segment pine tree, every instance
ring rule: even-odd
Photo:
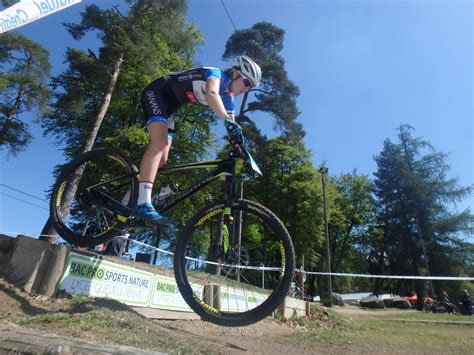
[[[6,32],[0,36],[0,65],[2,69],[0,77],[0,150],[5,149],[9,154],[16,155],[27,147],[32,138],[28,125],[24,118],[26,112],[36,110],[40,119],[45,111],[50,94],[48,83],[50,72],[49,55],[48,51],[38,44],[17,33]]]
[[[275,119],[275,128],[280,130],[285,135],[290,136],[294,139],[304,137],[305,133],[301,125],[297,120],[299,113],[296,103],[296,99],[299,95],[299,89],[289,78],[284,66],[284,60],[280,53],[283,49],[284,37],[284,30],[268,22],[259,22],[249,29],[237,30],[227,41],[223,59],[228,60],[240,55],[245,54],[249,56],[259,64],[262,70],[262,82],[258,88],[252,90],[257,100],[250,103],[243,113],[244,115],[252,112],[259,111],[270,113]],[[245,121],[249,121],[250,117],[241,117]]]
[[[429,272],[433,275],[454,275],[467,266],[461,262],[452,263],[460,249],[456,245],[460,244],[464,235],[472,234],[474,217],[469,210],[456,212],[449,206],[471,195],[472,187],[459,187],[457,179],[446,177],[449,170],[448,156],[435,150],[428,141],[413,136],[414,129],[406,124],[398,128],[398,144],[386,139],[383,151],[375,158],[378,168],[375,181],[375,192],[378,202],[378,222],[383,228],[383,245],[386,250],[380,251],[387,254],[390,272],[394,274],[415,275],[423,275]],[[416,282],[413,286],[400,282],[394,287],[399,292],[414,287],[419,294],[423,293],[422,283]]]
[[[126,1],[131,6],[126,16],[117,9],[102,9],[94,5],[87,6],[79,24],[65,24],[68,30],[75,39],[80,40],[88,31],[96,31],[102,43],[98,53],[78,51],[70,48],[66,55],[68,69],[52,80],[55,91],[52,113],[44,124],[45,134],[53,135],[66,143],[65,154],[70,159],[91,149],[94,145],[103,143],[106,137],[112,137],[126,128],[136,124],[144,125],[139,101],[140,93],[149,82],[170,71],[189,67],[196,44],[202,41],[199,32],[192,26],[188,25],[184,18],[186,8],[184,0],[154,1],[149,0],[135,1]],[[51,234],[51,223],[47,223],[41,234]],[[65,196],[73,196],[75,191],[65,191]],[[119,74],[124,72],[123,79]],[[67,210],[67,202],[63,206]]]

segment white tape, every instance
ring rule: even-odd
[[[0,12],[0,33],[18,28],[41,18],[81,2],[83,0],[23,0]]]
[[[426,280],[440,280],[463,281],[474,281],[474,277],[461,277],[439,276],[410,276],[388,275],[378,275],[362,274],[340,273],[312,272],[307,272],[303,270],[295,268],[295,272],[308,274],[337,276],[352,277],[375,278],[390,279],[406,279],[413,280],[411,279]],[[232,267],[242,269],[272,271],[281,271],[281,268],[272,267],[252,266],[238,266],[234,265],[220,264],[215,262],[198,259],[187,257],[187,259],[203,263],[214,265],[219,265],[225,267]],[[152,246],[147,244],[143,243],[130,239],[130,243],[131,242],[150,248],[169,255],[174,255],[172,252],[166,251]]]
[[[376,278],[385,279],[395,279],[418,280],[434,280],[457,281],[474,281],[474,277],[463,277],[441,276],[417,276],[395,275],[382,275],[362,274],[340,273],[314,272],[308,272],[301,269],[295,268],[294,272],[307,274],[322,275],[326,275],[348,277]],[[214,265],[219,265],[223,267],[230,267],[242,269],[265,271],[281,271],[281,268],[273,267],[251,266],[243,266],[223,264],[194,258],[186,257],[187,259],[203,263]],[[173,256],[173,252],[168,251],[131,239],[126,236],[118,236],[138,245],[155,250],[161,253]],[[6,234],[22,234],[20,233],[16,233],[0,232]]]
[[[378,275],[362,274],[340,273],[315,272],[310,272],[302,271],[306,274],[323,275],[339,276],[350,277],[376,278],[387,279],[406,279],[413,280],[411,279],[426,280],[441,280],[462,281],[474,281],[474,277],[462,277],[440,276],[416,276],[394,275]],[[295,269],[295,272],[303,272],[299,269]]]
[[[281,271],[281,268],[273,267],[251,266],[246,266],[234,265],[219,263],[188,257],[186,259],[202,263],[224,267],[230,267],[240,269],[258,270],[271,271]],[[129,239],[125,236],[117,236],[126,239],[135,244],[149,248],[168,255],[174,255],[174,253],[155,247],[145,243],[140,242],[135,240]]]

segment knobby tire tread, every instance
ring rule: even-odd
[[[194,224],[210,210],[216,206],[225,204],[222,202],[215,202],[208,205],[200,211],[188,222],[178,240],[175,253],[174,264],[174,268],[176,281],[181,294],[184,299],[194,312],[198,314],[204,320],[223,326],[234,327],[243,326],[255,323],[270,315],[278,306],[282,304],[289,288],[293,274],[295,259],[293,244],[290,236],[286,228],[279,218],[267,208],[253,201],[242,199],[236,199],[233,204],[244,207],[247,205],[259,209],[262,213],[267,215],[267,222],[272,225],[274,231],[278,229],[279,239],[283,242],[286,260],[285,271],[280,284],[266,301],[257,307],[241,314],[235,313],[231,315],[217,315],[206,310],[194,300],[192,290],[187,281],[185,266],[185,252],[188,239],[193,236],[189,234],[194,230]]]
[[[98,238],[86,237],[79,235],[70,230],[61,220],[55,203],[57,198],[60,185],[65,181],[69,179],[76,169],[87,161],[102,157],[111,156],[119,157],[126,165],[127,169],[131,172],[136,171],[135,167],[121,151],[113,148],[97,148],[81,155],[64,167],[57,179],[53,189],[50,201],[50,215],[55,229],[59,236],[74,246],[83,247],[92,247],[104,243],[108,241],[118,234],[118,230],[127,223],[118,221],[115,228],[108,231]],[[138,187],[136,182],[131,193],[128,206],[131,206],[136,203],[138,192]]]

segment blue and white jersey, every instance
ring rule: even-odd
[[[234,115],[234,97],[232,93],[227,91],[226,88],[231,78],[228,72],[212,67],[205,67],[201,68],[197,68],[182,72],[170,74],[171,83],[174,93],[181,104],[192,102],[195,103],[199,103],[204,105],[208,105],[205,96],[206,92],[205,91],[207,80],[220,80],[220,86],[219,93],[227,113],[230,115]]]

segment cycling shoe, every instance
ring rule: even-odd
[[[166,217],[161,215],[157,212],[156,211],[152,204],[148,203],[144,203],[135,207],[132,212],[132,216],[138,219],[158,224],[165,224],[169,223],[169,219]]]

